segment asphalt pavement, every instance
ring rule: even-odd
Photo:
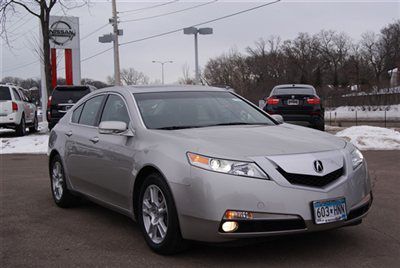
[[[188,251],[172,256],[160,256],[150,251],[144,241],[137,224],[126,217],[87,201],[75,208],[63,209],[56,207],[51,196],[47,167],[47,157],[43,155],[0,155],[0,233],[1,267],[29,266],[38,267],[106,266],[113,267],[199,267],[203,266],[234,267],[241,266],[264,267],[268,266],[293,267],[400,267],[400,151],[366,151],[365,155],[369,165],[374,184],[373,190],[375,199],[369,215],[361,225],[326,232],[264,239],[260,241],[248,240],[238,243],[218,245],[196,243]]]

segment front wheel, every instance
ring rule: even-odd
[[[186,246],[186,242],[182,239],[175,205],[171,193],[167,184],[159,174],[153,173],[147,177],[141,188],[139,200],[138,213],[138,221],[147,244],[152,250],[160,254],[173,254],[183,250]]]

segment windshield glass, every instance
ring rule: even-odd
[[[5,87],[1,86],[0,89],[0,101],[2,101],[11,100],[11,96],[10,92],[9,87]]]
[[[272,95],[298,95],[296,94],[303,95],[314,95],[314,90],[311,88],[299,88],[295,87],[297,88],[278,88],[274,89]]]
[[[206,91],[202,92],[194,91],[183,92],[178,92],[138,93],[134,95],[144,122],[147,128],[154,129],[176,129],[225,125],[275,125],[275,123],[266,115],[230,92],[218,92]]]

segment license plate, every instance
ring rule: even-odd
[[[299,100],[295,99],[289,99],[288,101],[287,99],[287,104],[290,105],[299,105]]]
[[[333,222],[345,220],[347,219],[347,215],[346,208],[345,198],[340,198],[338,199],[318,201],[313,201],[313,206],[315,223],[318,224],[332,223]]]

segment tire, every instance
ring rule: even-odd
[[[139,200],[137,208],[138,214],[138,221],[146,242],[151,249],[155,252],[164,255],[169,255],[174,254],[186,249],[187,243],[186,241],[182,239],[176,209],[171,192],[167,184],[161,175],[157,173],[153,173],[146,178],[140,190]],[[160,210],[164,210],[164,212],[160,212]],[[154,194],[151,194],[152,190]]]
[[[36,114],[34,120],[34,121],[32,126],[30,128],[29,126],[29,131],[30,133],[34,133],[38,132],[38,120]]]
[[[60,156],[56,154],[51,160],[49,168],[50,179],[52,195],[55,202],[57,206],[64,208],[71,207],[77,205],[79,201],[79,197],[74,195],[69,191],[67,187],[65,175],[64,170]]]
[[[16,126],[16,132],[17,136],[25,136],[26,134],[26,123],[24,114],[22,114],[20,124]]]

